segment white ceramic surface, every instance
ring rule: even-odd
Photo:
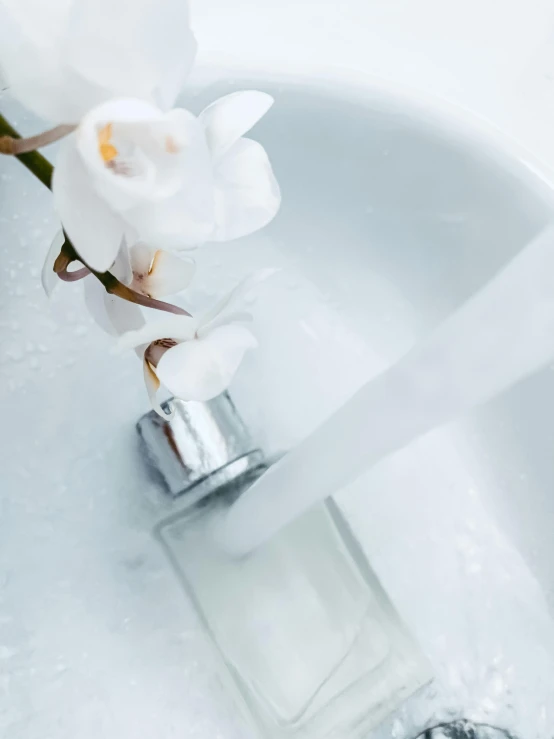
[[[57,739],[246,736],[218,680],[196,617],[151,536],[152,524],[171,509],[154,482],[148,478],[137,448],[133,422],[148,407],[136,357],[109,355],[111,342],[90,323],[80,299],[81,285],[61,286],[50,304],[40,288],[39,267],[56,226],[50,195],[15,162],[3,160],[0,184],[0,406],[2,410],[0,535],[0,733],[13,739]],[[285,81],[258,84],[276,94],[276,107],[255,132],[272,154],[285,197],[282,212],[268,230],[239,242],[199,252],[199,276],[187,302],[200,307],[256,266],[281,266],[284,271],[248,299],[262,347],[248,358],[232,390],[245,417],[269,451],[284,450],[302,438],[368,378],[389,364],[482,284],[552,216],[553,195],[538,166],[502,137],[426,100],[415,102],[380,89]],[[540,588],[554,601],[552,407],[554,374],[548,369],[454,427],[435,433],[386,463],[339,498],[355,518],[359,535],[384,584],[442,675],[441,705],[423,705],[420,722],[476,710],[482,679],[468,668],[460,686],[460,659],[467,649],[459,636],[466,605],[490,591],[489,580],[476,578],[469,599],[459,590],[458,564],[504,583],[498,572],[523,573],[495,595],[499,615],[511,611],[514,587],[536,617],[534,650],[548,630]],[[504,633],[527,654],[529,623],[516,608],[513,618],[503,618]],[[517,691],[536,663],[537,685],[548,672],[554,653],[545,641],[543,661],[522,657]],[[483,664],[496,658],[493,626],[480,630]],[[1,107],[25,132],[35,125],[7,100]],[[487,523],[489,514],[509,536],[524,560]],[[499,569],[481,540],[475,545],[476,530],[497,549]],[[206,89],[191,104],[196,108],[223,89]],[[460,550],[445,556],[454,534],[462,537]],[[531,707],[538,716],[547,696]]]
[[[406,85],[421,92],[434,94],[459,105],[488,120],[518,140],[550,167],[554,167],[554,143],[551,132],[554,121],[554,9],[550,0],[425,0],[283,0],[243,0],[239,3],[230,3],[226,0],[192,0],[193,20],[200,47],[199,65],[196,74],[201,78],[227,78],[238,70],[274,72],[317,78],[333,76],[347,83],[371,84],[371,78],[381,78],[389,83]]]

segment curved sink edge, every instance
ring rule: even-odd
[[[211,85],[232,79],[234,84],[237,76],[246,83],[261,84],[280,84],[295,88],[311,87],[314,92],[329,95],[356,103],[378,103],[380,109],[413,117],[418,124],[434,128],[439,135],[450,134],[461,144],[488,150],[488,156],[493,153],[499,164],[519,174],[532,189],[554,209],[554,169],[517,139],[485,116],[437,94],[394,80],[349,68],[330,66],[315,66],[311,69],[295,70],[284,61],[282,65],[262,66],[258,69],[226,59],[225,64],[215,59],[204,63],[193,75],[190,81],[193,89],[204,89]]]

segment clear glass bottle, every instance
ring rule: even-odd
[[[313,508],[256,551],[242,559],[232,558],[219,549],[212,535],[212,526],[225,504],[217,499],[204,507],[171,518],[159,524],[157,532],[197,608],[209,636],[221,657],[221,676],[245,712],[254,720],[262,736],[274,738],[328,739],[362,736],[430,679],[428,664],[402,623],[335,505],[330,501]]]

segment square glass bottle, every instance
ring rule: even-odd
[[[211,532],[225,504],[216,499],[202,508],[175,515],[159,524],[156,532],[197,608],[208,634],[221,658],[222,678],[240,706],[255,723],[261,735],[272,739],[346,739],[363,736],[431,678],[430,667],[398,616],[335,504],[331,500],[317,505],[252,554],[240,559],[230,557],[218,547]]]

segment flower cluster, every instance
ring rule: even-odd
[[[208,314],[198,319],[159,299],[186,289],[194,274],[194,260],[180,253],[210,242],[232,241],[262,228],[276,215],[280,205],[280,191],[264,147],[245,136],[274,103],[270,95],[257,91],[236,92],[215,101],[197,116],[174,105],[195,59],[196,45],[190,28],[187,0],[23,0],[0,0],[0,78],[26,107],[56,126],[29,140],[0,139],[0,151],[16,155],[62,138],[51,185],[62,230],[51,245],[43,269],[43,285],[49,295],[58,280],[84,280],[85,302],[100,327],[120,337],[120,346],[135,348],[143,363],[146,384],[155,409],[163,415],[155,396],[161,382],[174,396],[187,400],[207,400],[225,390],[246,352],[257,340],[243,323],[245,316],[226,312],[240,287]],[[168,310],[166,320],[147,323],[140,305]],[[73,262],[80,262],[79,269],[68,269]]]

